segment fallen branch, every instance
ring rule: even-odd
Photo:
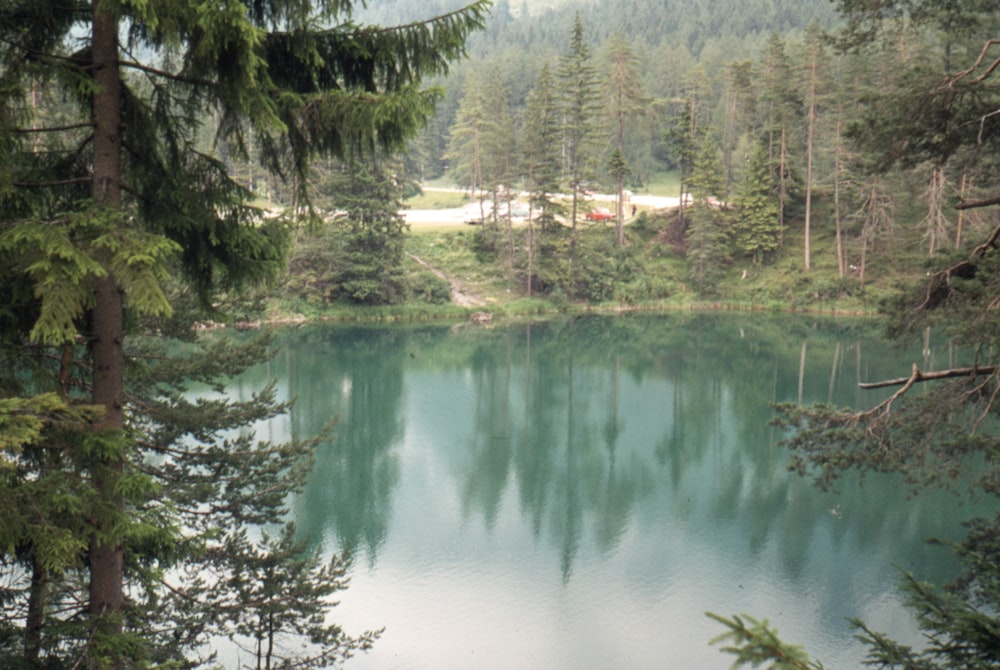
[[[956,210],[964,210],[985,207],[1000,204],[1000,196],[994,196],[986,199],[969,201],[962,201],[954,205]]]
[[[914,363],[912,376],[867,383],[859,383],[859,389],[873,389],[905,385],[907,389],[915,383],[919,382],[961,377],[969,377],[994,374],[998,371],[998,366],[954,368],[935,372],[921,372]]]
[[[961,71],[954,74],[945,79],[943,86],[949,88],[962,79],[972,74],[985,62],[991,47],[1000,44],[1000,40],[996,39],[991,39],[986,41],[979,55],[972,66],[966,70]],[[980,83],[991,75],[1000,65],[1000,58],[994,58],[986,68],[969,82],[972,84]]]

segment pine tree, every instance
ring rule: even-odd
[[[578,12],[574,21],[568,50],[559,60],[557,75],[560,108],[563,119],[564,171],[568,176],[571,194],[570,219],[573,235],[571,243],[571,257],[575,252],[575,248],[580,192],[583,182],[594,170],[594,146],[597,140],[600,100],[597,92],[599,84],[595,67],[592,63],[589,45],[585,38],[582,22]]]
[[[493,251],[499,251],[502,245],[506,246],[508,275],[512,272],[513,260],[513,237],[511,211],[513,197],[511,185],[517,175],[517,145],[515,123],[508,104],[508,89],[499,70],[494,69],[489,76],[485,97],[491,101],[489,114],[485,120],[482,137],[484,154],[483,163],[483,180],[491,195],[492,211],[489,225],[480,229],[481,234],[489,233],[492,238],[486,245]],[[501,234],[506,238],[502,241]]]
[[[768,139],[768,151],[770,160],[778,175],[780,227],[785,228],[785,217],[794,181],[791,164],[792,137],[802,106],[801,99],[795,88],[795,79],[786,50],[785,41],[773,33],[768,40],[761,73],[762,87],[760,97],[760,108],[763,115],[763,129]]]
[[[693,163],[692,172],[689,182],[693,202],[687,211],[690,221],[686,235],[686,255],[694,280],[703,292],[710,293],[714,290],[725,266],[729,263],[728,241],[729,233],[726,227],[725,217],[719,207],[719,197],[723,192],[723,177],[718,145],[712,134],[706,133],[703,137]]]
[[[625,42],[621,35],[616,33],[609,40],[604,57],[607,69],[606,82],[607,113],[612,122],[613,133],[612,142],[612,156],[609,160],[609,171],[614,180],[616,191],[616,239],[619,246],[624,244],[624,179],[629,170],[629,162],[626,158],[626,130],[631,122],[647,109],[649,101],[644,91],[638,58],[634,52]]]
[[[666,131],[664,139],[672,160],[678,169],[679,177],[679,212],[682,219],[685,215],[685,211],[690,188],[689,180],[694,168],[694,163],[707,129],[707,93],[710,86],[704,68],[697,67],[686,77],[684,98],[676,101],[677,110]]]
[[[727,67],[727,85],[725,101],[725,121],[723,137],[724,166],[726,173],[726,188],[730,188],[734,182],[733,167],[733,156],[739,145],[742,138],[753,134],[756,108],[756,95],[754,89],[752,61],[731,62]]]
[[[1000,231],[994,224],[982,243],[959,255],[936,262],[915,285],[885,304],[888,334],[902,344],[936,329],[955,351],[969,351],[970,365],[926,372],[916,364],[902,376],[863,384],[864,389],[896,389],[868,409],[781,404],[781,425],[789,431],[790,467],[826,489],[848,471],[898,473],[914,495],[936,486],[981,500],[1000,497],[1000,441],[995,431],[1000,389],[996,296],[1000,287],[1000,264],[995,243]],[[977,29],[993,30],[997,2],[940,3],[921,0],[841,0],[837,3],[848,20],[839,42],[874,58],[877,66],[900,75],[869,99],[876,104],[857,126],[868,160],[863,254],[871,237],[893,218],[886,204],[891,167],[930,161],[938,166],[972,146],[982,164],[991,165],[1000,132],[986,120],[996,107],[994,39],[989,39],[979,57],[966,69],[947,75],[930,75],[918,62],[913,70],[900,56],[899,32],[884,42],[885,29],[905,21],[909,29],[944,37],[946,44]],[[966,537],[953,546],[967,570],[948,588],[925,584],[906,574],[902,588],[924,636],[921,649],[903,645],[859,620],[853,621],[858,637],[869,646],[865,664],[885,668],[938,668],[946,670],[999,667],[1000,655],[1000,514],[965,522]],[[723,636],[740,665],[774,661],[774,667],[821,667],[798,649],[782,643],[771,628],[746,617],[713,617],[729,629]],[[959,202],[960,211],[997,206],[1000,196]],[[790,650],[801,665],[780,665]]]
[[[768,158],[766,145],[759,144],[749,158],[745,166],[743,178],[737,187],[733,198],[735,243],[739,250],[752,256],[754,263],[764,262],[779,248],[781,236],[778,195],[778,187]]]
[[[322,173],[317,168],[313,202],[337,213],[331,219],[306,231],[293,253],[290,264],[298,275],[307,274],[309,285],[300,287],[307,297],[314,297],[320,283],[324,285],[323,300],[331,302],[344,299],[354,304],[369,305],[387,305],[402,302],[406,296],[405,274],[403,268],[405,235],[409,228],[401,213],[406,185],[399,177],[398,161],[391,158],[355,158]]]
[[[807,271],[811,269],[812,260],[811,239],[812,215],[812,193],[814,182],[814,168],[818,127],[817,116],[821,109],[828,77],[826,70],[829,57],[824,46],[824,38],[821,28],[814,22],[808,26],[805,34],[803,47],[805,52],[805,93],[803,97],[806,110],[806,163],[804,193],[805,207],[803,228],[804,246],[804,255],[803,268]]]
[[[486,186],[484,182],[483,167],[485,148],[484,136],[489,107],[479,79],[471,75],[466,82],[465,91],[458,110],[454,124],[450,127],[448,147],[445,157],[450,163],[452,173],[458,183],[467,185],[472,197],[482,199]]]
[[[42,440],[47,447],[63,444],[64,455],[30,463],[40,473],[72,473],[85,487],[60,523],[74,530],[76,574],[85,585],[81,594],[67,578],[58,592],[40,582],[27,587],[26,640],[33,641],[62,626],[82,621],[86,633],[58,639],[49,648],[55,657],[79,657],[90,667],[122,668],[140,663],[163,638],[156,623],[157,561],[171,562],[184,543],[168,548],[178,525],[154,478],[143,470],[150,456],[141,432],[147,425],[128,390],[127,325],[140,316],[166,316],[172,311],[163,286],[169,273],[179,275],[207,301],[216,287],[239,287],[279,275],[286,239],[282,222],[267,222],[248,204],[251,194],[229,174],[223,162],[198,149],[202,127],[244,159],[255,142],[254,156],[270,170],[287,177],[304,199],[310,158],[318,153],[345,155],[397,148],[429,118],[438,93],[420,88],[420,77],[445,72],[449,60],[462,56],[465,36],[483,25],[487,4],[481,1],[453,13],[396,29],[369,28],[345,20],[354,4],[273,0],[249,4],[66,2],[6,2],[0,9],[0,154],[6,168],[0,176],[0,250],[16,261],[12,269],[18,293],[12,340],[26,337],[61,360],[58,368],[28,367],[29,359],[18,358],[8,380],[32,371],[32,383],[10,385],[14,412],[47,388],[69,389],[62,403],[91,405],[97,409],[88,424],[60,442]],[[30,118],[32,90],[50,91],[70,106],[64,123],[44,125]],[[43,544],[30,544],[32,534],[19,527],[4,535],[3,549],[24,545],[42,571],[64,567]],[[45,599],[68,595],[85,605],[85,615],[47,627]],[[58,429],[63,409],[48,407],[34,417],[47,430]],[[20,453],[36,439],[6,448],[5,463],[28,467]],[[147,594],[146,607],[125,602],[125,587]],[[55,151],[36,151],[35,137],[60,138]],[[198,455],[159,447],[180,460]],[[284,466],[261,470],[281,479]],[[274,510],[242,520],[274,518]]]
[[[559,192],[560,174],[560,121],[553,75],[547,64],[542,67],[534,86],[528,94],[521,140],[523,165],[521,170],[525,177],[525,186],[530,195],[527,237],[526,293],[532,295],[536,272],[535,266],[536,246],[534,235],[534,221],[537,213],[540,234],[543,238],[554,225],[559,225],[555,217],[561,212],[561,203],[554,196]]]

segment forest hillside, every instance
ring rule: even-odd
[[[327,229],[302,237],[291,262],[288,299],[292,312],[348,305],[392,305],[429,295],[439,302],[450,288],[485,277],[494,301],[547,300],[557,303],[626,305],[704,302],[787,308],[833,308],[870,312],[904,280],[921,275],[934,259],[962,253],[985,238],[996,222],[996,213],[979,208],[955,209],[955,203],[989,196],[995,160],[988,148],[996,93],[990,81],[973,92],[963,86],[941,87],[962,68],[973,66],[1000,18],[982,9],[889,17],[879,27],[881,38],[861,40],[829,2],[769,0],[676,2],[508,2],[495,2],[485,30],[470,38],[466,57],[437,80],[440,98],[431,122],[404,153],[368,166],[363,180],[356,167],[318,166],[312,183],[315,203],[346,215]],[[398,214],[404,208],[468,207],[467,227],[428,245]],[[461,2],[390,0],[373,4],[359,19],[377,22],[405,21],[456,8]],[[353,212],[375,198],[387,219],[375,227],[359,224]],[[678,208],[658,209],[635,204],[648,193],[680,199]],[[418,193],[427,184],[456,188],[465,195],[448,200]]]

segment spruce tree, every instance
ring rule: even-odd
[[[409,228],[402,214],[404,192],[408,185],[398,177],[401,171],[398,159],[358,157],[323,171],[315,170],[313,203],[335,213],[322,222],[303,231],[290,259],[290,288],[309,300],[333,303],[341,300],[360,305],[385,305],[401,303],[406,297],[406,283],[403,269],[405,236]]]
[[[616,239],[619,246],[624,244],[624,179],[629,170],[629,162],[626,157],[626,131],[630,124],[647,109],[649,101],[644,91],[638,58],[634,52],[625,42],[620,34],[615,34],[609,40],[604,57],[606,64],[606,111],[610,119],[613,132],[611,143],[613,156],[608,161],[609,172],[614,181],[616,197]]]
[[[694,280],[703,292],[710,293],[714,290],[722,273],[722,269],[727,266],[730,260],[728,249],[729,232],[726,223],[726,218],[720,208],[720,197],[723,193],[723,177],[718,145],[711,133],[705,133],[693,162],[692,172],[689,182],[693,202],[687,211],[690,220],[686,235],[686,257]]]
[[[778,188],[768,157],[766,144],[758,144],[749,158],[745,167],[743,178],[737,187],[733,199],[735,244],[740,251],[751,256],[754,263],[764,262],[779,248],[781,236]]]
[[[539,229],[539,236],[543,241],[558,223],[556,217],[563,208],[556,196],[559,192],[560,174],[560,120],[556,97],[555,84],[551,70],[546,63],[542,68],[536,81],[527,98],[524,122],[522,128],[522,164],[521,171],[525,178],[525,187],[529,194],[529,214],[527,226],[526,293],[532,295],[538,272],[536,265],[539,261],[546,262],[544,257],[539,258],[538,250],[547,248],[545,244],[537,244],[534,223],[537,218]]]
[[[569,216],[573,234],[571,244],[571,261],[575,251],[577,224],[579,212],[579,201],[584,182],[594,171],[594,146],[597,141],[597,135],[601,102],[598,93],[598,80],[596,70],[592,62],[589,44],[585,38],[582,20],[577,12],[573,25],[568,49],[559,59],[557,75],[559,99],[563,122],[564,172],[569,181],[571,200]]]
[[[28,564],[36,576],[18,595],[27,603],[11,628],[24,630],[24,653],[7,646],[9,663],[77,659],[88,667],[124,668],[163,655],[179,661],[196,641],[176,627],[177,645],[166,644],[158,600],[166,595],[165,571],[206,550],[209,537],[189,539],[171,478],[148,472],[151,459],[192,477],[207,475],[205,456],[225,459],[221,451],[257,453],[237,440],[190,450],[176,440],[222,434],[210,415],[199,413],[208,427],[169,428],[181,415],[169,406],[161,424],[145,415],[151,404],[132,393],[130,328],[139,318],[168,316],[172,306],[165,290],[167,275],[177,275],[208,304],[214,288],[238,288],[279,275],[287,237],[283,222],[266,220],[249,204],[251,195],[198,140],[206,134],[244,159],[252,153],[268,169],[287,178],[304,202],[310,158],[318,154],[348,155],[397,148],[429,118],[438,93],[420,87],[421,77],[445,72],[450,60],[462,56],[465,36],[483,25],[487,3],[395,29],[362,26],[348,21],[354,2],[268,0],[250,3],[119,3],[108,0],[69,2],[17,0],[0,5],[0,82],[0,250],[14,262],[5,268],[13,283],[5,340],[12,364],[5,372],[3,422],[29,418],[34,428],[4,450],[4,469],[26,472],[13,485],[63,477],[71,493],[53,518],[33,518],[4,530],[5,564],[19,581]],[[223,509],[237,523],[268,522],[281,512],[270,496],[245,501],[235,483],[251,492],[292,488],[303,458],[263,448],[258,457],[242,459],[243,477],[196,490],[221,496],[198,501],[201,510]],[[41,89],[67,104],[58,123],[33,116],[32,93]],[[60,528],[71,548],[34,541],[45,527]],[[55,603],[81,602],[83,610],[53,617]],[[157,429],[175,440],[152,443],[148,431]],[[29,458],[24,452],[39,446],[50,451],[44,458]],[[47,392],[60,396],[55,405],[35,402]],[[38,365],[21,351],[42,351]],[[252,484],[270,476],[272,487]]]
[[[484,171],[485,149],[484,137],[489,108],[480,79],[471,73],[467,78],[463,96],[461,100],[455,120],[449,130],[448,148],[445,157],[451,164],[451,171],[457,183],[467,186],[472,197],[478,198],[482,204],[486,189],[483,172]]]
[[[796,140],[794,133],[802,108],[801,97],[795,87],[795,79],[787,53],[784,39],[772,33],[768,40],[760,77],[762,83],[759,109],[763,115],[763,130],[767,137],[769,158],[776,171],[778,178],[779,211],[780,225],[784,230],[788,204],[793,193],[794,181],[792,166],[792,155]]]

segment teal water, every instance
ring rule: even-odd
[[[729,668],[732,659],[708,644],[722,629],[703,613],[747,613],[769,619],[787,640],[802,644],[829,668],[859,667],[863,653],[845,619],[853,615],[908,642],[920,640],[896,590],[899,565],[931,581],[947,579],[956,569],[947,550],[925,544],[926,537],[957,538],[956,520],[968,512],[942,493],[908,500],[897,479],[845,480],[837,491],[822,493],[788,471],[769,403],[790,400],[865,407],[883,397],[856,384],[906,374],[914,361],[929,371],[957,363],[947,344],[897,351],[879,340],[872,324],[741,314],[590,317],[512,326],[311,327],[280,332],[278,358],[238,379],[232,390],[242,394],[273,380],[283,396],[298,400],[291,415],[261,427],[271,439],[311,435],[336,418],[335,439],[321,447],[310,483],[292,505],[299,529],[328,550],[350,548],[356,558],[351,581],[332,617],[349,632],[386,627],[374,650],[349,662],[350,668]]]

